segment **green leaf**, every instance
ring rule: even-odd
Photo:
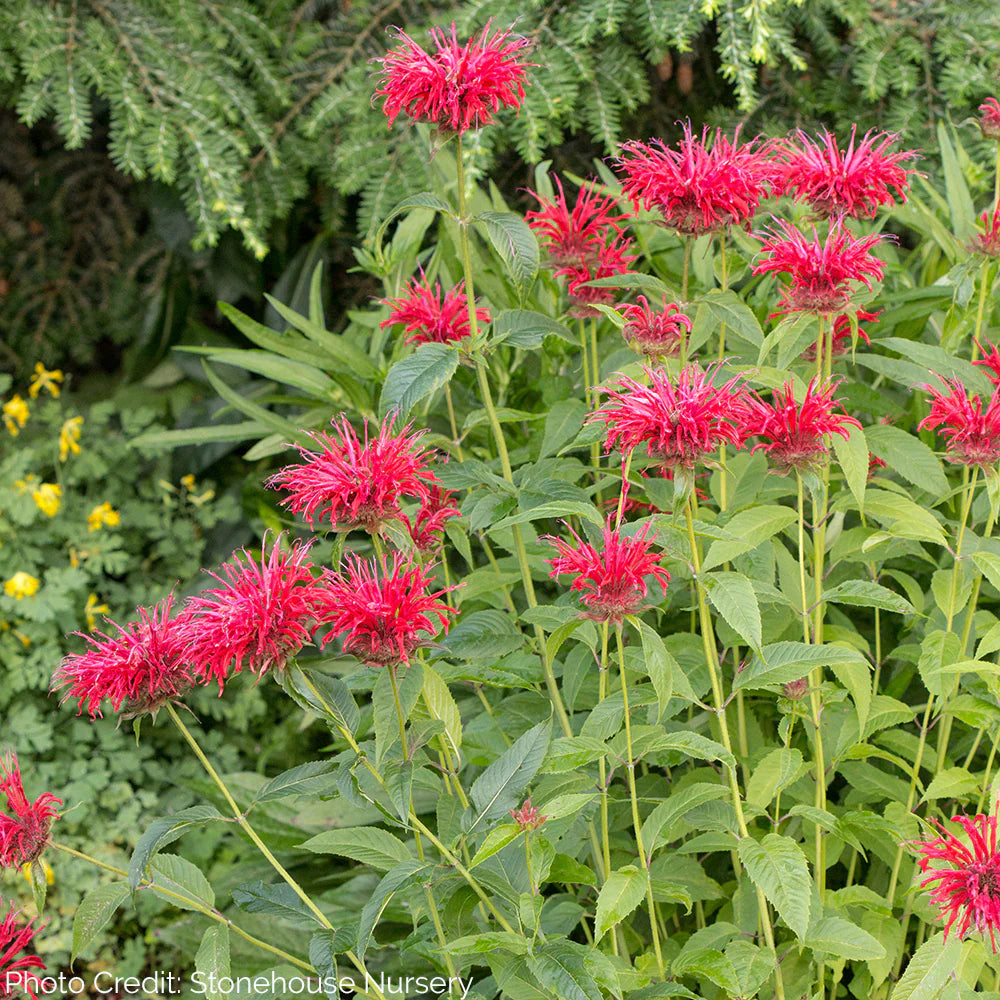
[[[729,626],[755,651],[759,651],[762,640],[762,626],[757,598],[751,581],[742,574],[731,572],[715,572],[699,578],[709,598]]]
[[[375,247],[380,249],[388,225],[400,215],[412,209],[421,208],[429,209],[449,215],[453,215],[452,207],[431,192],[421,192],[404,199],[395,205],[382,221],[375,233],[374,239]]]
[[[814,645],[792,641],[784,641],[766,645],[748,666],[736,674],[733,685],[734,690],[763,688],[769,685],[786,683],[797,680],[808,674],[813,667],[848,662],[866,662],[857,650],[835,645]]]
[[[733,290],[713,289],[694,301],[699,307],[703,306],[709,310],[717,324],[723,324],[731,331],[754,346],[761,348],[764,342],[764,336],[755,314]]]
[[[864,732],[869,715],[872,697],[870,670],[867,660],[860,658],[853,660],[830,661],[829,666],[839,682],[848,690],[855,705],[860,732]]]
[[[977,216],[974,204],[958,160],[957,154],[949,136],[948,125],[943,121],[938,121],[937,132],[945,183],[945,193],[951,215],[951,230],[960,242],[967,243],[973,233]]]
[[[411,859],[411,852],[396,836],[378,827],[354,827],[352,828],[324,831],[301,844],[299,848],[318,854],[331,854],[352,859],[368,866],[386,871],[403,861]]]
[[[866,428],[865,433],[868,446],[873,454],[885,461],[889,468],[920,489],[927,491],[933,498],[941,498],[949,490],[948,483],[941,463],[930,448],[918,438],[897,427],[883,424],[877,424]]]
[[[647,851],[651,856],[657,847],[670,842],[675,837],[671,829],[690,811],[707,802],[728,796],[728,790],[716,782],[689,785],[673,793],[666,799],[656,805],[641,827],[643,842]]]
[[[838,434],[831,435],[831,440],[836,457],[849,487],[858,505],[859,510],[863,515],[869,468],[869,452],[864,431],[860,427],[849,426],[849,435],[846,439]]]
[[[1000,556],[984,550],[972,554],[971,559],[976,567],[995,589],[1000,590]]]
[[[171,904],[181,909],[192,910],[215,907],[215,893],[201,869],[185,859],[175,855],[159,854],[150,864],[151,873],[157,886],[169,890],[173,894],[170,898]]]
[[[328,760],[307,762],[281,773],[261,787],[254,797],[253,802],[257,804],[293,795],[317,794],[332,787],[333,783],[331,776],[339,767],[336,763]]]
[[[275,382],[295,387],[327,401],[332,398],[336,387],[334,382],[316,367],[276,356],[266,351],[220,348],[180,347],[176,350],[207,355],[210,360],[216,363],[229,365],[258,374]]]
[[[766,810],[776,793],[798,778],[804,766],[803,756],[798,749],[774,748],[752,767],[746,787],[746,802]]]
[[[232,898],[243,911],[250,913],[261,913],[282,918],[297,927],[306,927],[313,930],[318,922],[316,915],[311,911],[290,886],[283,882],[271,884],[258,880],[240,885],[232,890]]]
[[[486,223],[487,231],[491,243],[504,262],[521,299],[525,298],[537,274],[540,263],[539,247],[533,231],[521,216],[507,212],[483,212],[476,218]]]
[[[881,609],[904,614],[915,613],[915,609],[909,601],[887,588],[871,581],[859,580],[852,580],[840,584],[830,590],[823,591],[823,601],[848,605]]]
[[[399,709],[393,690],[392,679],[388,670],[380,671],[375,683],[372,694],[375,740],[375,763],[378,768],[391,748],[400,743],[399,712],[406,723],[420,695],[423,683],[422,664],[415,662],[397,677],[397,686],[399,697]],[[404,749],[400,744],[399,757],[404,757]]]
[[[573,441],[582,428],[584,419],[587,414],[587,408],[583,400],[570,398],[553,403],[546,416],[539,454],[539,459],[556,454],[564,447]]]
[[[490,527],[492,532],[517,524],[550,518],[562,518],[577,516],[588,520],[596,526],[601,527],[605,523],[599,511],[592,505],[578,501],[568,500],[560,500],[537,505],[529,510],[516,513],[505,518]]]
[[[468,832],[472,831],[479,824],[508,814],[510,809],[520,804],[522,794],[534,777],[546,755],[551,737],[551,719],[533,727],[516,740],[502,755],[482,772],[472,785],[470,796],[477,814]]]
[[[229,930],[225,924],[215,924],[205,931],[195,957],[195,969],[202,977],[205,987],[202,995],[208,1000],[228,1000],[229,993],[218,989],[220,980],[229,976],[231,969]],[[210,988],[213,982],[217,988]]]
[[[603,994],[589,971],[584,957],[568,942],[553,941],[535,949],[527,955],[527,965],[537,982],[562,1000],[603,1000]]]
[[[804,939],[809,923],[811,892],[811,881],[805,855],[797,842],[788,837],[777,834],[768,834],[759,842],[750,837],[744,837],[739,841],[738,850],[739,856],[750,878],[800,940]]]
[[[324,992],[329,1000],[340,1000],[341,994],[336,985],[339,980],[334,944],[334,931],[324,930],[316,933],[311,937],[309,947],[309,961],[313,966],[321,980],[324,980]]]
[[[656,753],[678,751],[692,757],[711,761],[718,760],[730,767],[735,767],[735,756],[721,744],[696,732],[679,732],[655,736],[645,747],[645,753]]]
[[[729,958],[717,949],[711,948],[685,948],[671,964],[671,974],[675,976],[689,976],[702,977],[709,980],[719,987],[729,996],[736,996],[739,992],[740,986],[735,969]]]
[[[459,354],[455,348],[439,343],[427,343],[419,345],[413,353],[397,362],[390,368],[385,380],[379,402],[379,413],[385,415],[391,410],[398,410],[401,420],[407,418],[415,404],[448,383],[458,368]]]
[[[531,349],[541,346],[545,337],[554,335],[565,341],[578,345],[579,341],[566,326],[541,313],[525,309],[502,310],[493,316],[491,344],[495,345],[504,344],[510,346]],[[578,399],[571,402],[583,405]]]
[[[179,838],[187,828],[201,826],[209,822],[220,821],[224,818],[213,805],[204,804],[194,806],[167,817],[155,820],[146,830],[137,843],[129,865],[129,883],[132,893],[136,891],[145,874],[150,859],[156,851]]]
[[[282,675],[282,684],[286,691],[300,706],[329,720],[351,733],[356,733],[360,723],[360,711],[350,691],[344,683],[338,679],[314,670],[306,671],[294,665],[286,668]]]
[[[423,667],[423,687],[422,694],[424,702],[432,717],[441,721],[444,725],[448,743],[452,752],[458,755],[462,742],[462,724],[460,712],[448,686],[438,673],[426,663]]]
[[[876,960],[884,958],[886,954],[885,948],[875,937],[852,922],[839,917],[823,917],[810,926],[805,938],[804,945],[814,951],[839,958],[857,961]]]
[[[942,933],[938,932],[917,949],[890,995],[890,1000],[937,1000],[943,987],[959,965],[963,946],[961,939],[953,934],[945,944]]]
[[[702,569],[706,571],[731,560],[742,553],[752,550],[769,538],[793,524],[797,519],[797,513],[793,508],[779,505],[764,505],[750,508],[734,515],[724,526],[727,531],[736,536],[738,540],[719,539],[713,542],[708,551],[702,564]]]
[[[921,801],[928,801],[946,798],[951,799],[961,799],[973,792],[979,792],[979,779],[962,767],[951,767],[942,769],[937,772],[925,791]]]
[[[71,964],[92,945],[100,933],[108,924],[114,914],[130,895],[130,885],[126,882],[117,882],[100,885],[88,892],[77,906],[73,921]]]
[[[356,950],[359,958],[363,958],[371,941],[374,930],[384,910],[394,893],[417,880],[418,876],[430,868],[429,864],[413,859],[409,859],[399,863],[381,879],[362,909],[358,925]]]
[[[639,627],[646,670],[656,692],[658,712],[657,719],[661,720],[673,695],[673,681],[674,669],[679,669],[674,659],[668,651],[658,633],[640,619],[636,619]]]
[[[595,923],[595,938],[598,942],[609,929],[622,921],[639,906],[647,894],[648,880],[645,870],[631,864],[611,873],[600,890],[597,901]]]
[[[941,525],[929,511],[905,497],[883,490],[869,488],[866,493],[865,506],[866,513],[879,521],[888,522],[890,533],[896,536],[947,546],[947,540]]]
[[[473,857],[469,867],[473,868],[497,853],[520,836],[522,831],[519,825],[515,823],[504,823],[491,830]]]
[[[508,614],[498,610],[492,609],[465,614],[440,642],[451,656],[463,659],[493,661],[506,654],[521,648],[523,636]]]

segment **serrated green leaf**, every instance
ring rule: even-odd
[[[354,827],[347,829],[331,830],[320,833],[301,844],[300,849],[319,854],[331,854],[352,859],[362,864],[382,870],[389,870],[399,863],[412,858],[409,849],[397,838],[389,832],[377,827]]]
[[[809,924],[811,893],[811,881],[805,855],[797,842],[788,837],[777,834],[768,834],[759,842],[748,836],[739,841],[738,850],[739,856],[749,876],[800,940],[804,939]]]
[[[379,401],[379,412],[384,415],[393,410],[398,411],[400,418],[405,420],[417,403],[449,382],[458,368],[459,354],[455,348],[439,343],[426,343],[418,346],[414,353],[395,363],[386,375]]]
[[[597,901],[595,924],[595,939],[599,941],[607,931],[627,917],[631,912],[637,908],[646,896],[648,887],[648,879],[645,870],[631,864],[611,873],[600,890]]]
[[[77,906],[73,921],[71,964],[93,944],[102,930],[107,926],[117,909],[129,898],[131,890],[128,882],[117,882],[100,885],[88,892]]]
[[[755,651],[759,651],[762,643],[762,626],[757,598],[752,582],[743,574],[731,572],[717,572],[704,575],[700,580],[710,600],[728,625]]]

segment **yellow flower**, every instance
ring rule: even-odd
[[[25,597],[33,596],[39,588],[40,581],[26,572],[20,571],[5,582],[4,588],[7,595],[19,600]]]
[[[54,874],[52,868],[43,858],[39,858],[35,863],[29,862],[23,866],[22,873],[30,884],[32,881],[32,864],[37,864],[41,865],[47,885],[52,886],[54,883]]]
[[[110,503],[106,502],[95,507],[87,517],[88,528],[91,532],[99,530],[104,525],[111,527],[117,526],[120,522],[120,513],[112,508]]]
[[[9,401],[3,404],[2,411],[4,421],[9,432],[12,436],[16,436],[27,421],[29,414],[28,406],[20,395],[15,394]]]
[[[58,484],[42,483],[40,487],[32,493],[32,497],[38,507],[51,518],[55,516],[59,509],[61,501],[61,488]]]
[[[14,488],[20,495],[23,495],[30,490],[34,491],[35,485],[38,481],[38,477],[30,473],[25,479],[15,481]]]
[[[61,370],[47,370],[42,363],[38,362],[35,366],[35,373],[31,377],[31,383],[29,389],[30,398],[35,399],[43,388],[48,390],[51,395],[57,398],[60,393],[60,388],[57,383],[63,381],[63,374]]]
[[[88,630],[92,631],[96,627],[96,614],[110,614],[110,609],[105,603],[99,603],[96,594],[91,593],[88,597],[85,607],[85,613],[88,625]]]
[[[84,417],[76,416],[65,421],[60,432],[59,441],[60,461],[66,461],[69,453],[80,454],[80,447],[78,443],[81,435],[81,427]]]
[[[193,492],[195,488],[195,477],[192,473],[184,476],[180,480],[181,484],[186,488],[188,492]]]

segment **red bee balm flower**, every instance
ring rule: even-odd
[[[1000,141],[1000,102],[995,97],[990,97],[977,109],[982,112],[979,122],[982,134],[984,138]]]
[[[352,554],[348,554],[346,573],[331,574],[324,582],[320,612],[320,621],[333,627],[322,639],[322,646],[336,636],[343,636],[343,651],[353,654],[366,665],[376,667],[406,663],[420,642],[420,632],[433,636],[438,629],[432,618],[436,617],[441,628],[447,631],[449,623],[447,615],[455,610],[438,599],[454,588],[444,588],[432,594],[427,591],[433,580],[424,567],[414,565],[397,552],[392,555],[392,565],[387,565],[385,557],[365,561]]]
[[[983,357],[974,361],[974,365],[988,368],[987,377],[994,386],[1000,385],[1000,352],[994,344],[988,341],[984,345],[976,341],[976,345],[983,353]]]
[[[31,943],[41,927],[29,921],[22,924],[17,921],[19,914],[12,907],[0,923],[0,1000],[6,1000],[16,995],[14,991],[26,993],[33,1000],[37,1000],[38,978],[32,970],[40,969],[45,971],[46,967],[39,957],[25,955],[18,957]],[[0,900],[0,910],[4,902]]]
[[[11,752],[0,755],[0,796],[6,800],[6,813],[0,811],[0,868],[16,869],[33,862],[40,856],[48,842],[51,823],[60,816],[54,806],[62,806],[62,801],[47,792],[30,804],[24,792],[17,756]]]
[[[366,420],[363,441],[359,438],[345,415],[331,421],[338,434],[316,433],[310,435],[322,449],[317,453],[298,446],[304,462],[284,468],[265,482],[271,488],[287,490],[291,495],[281,502],[295,514],[301,513],[311,528],[316,519],[328,521],[335,530],[350,530],[358,526],[374,533],[384,521],[399,517],[400,497],[408,496],[426,500],[430,483],[436,481],[427,467],[430,454],[417,448],[422,431],[410,434],[411,425],[407,424],[398,434],[393,434],[394,416],[389,418],[375,438],[370,438]]]
[[[66,688],[63,700],[76,699],[81,714],[85,705],[92,719],[101,714],[100,704],[107,697],[113,709],[125,718],[156,712],[165,702],[179,700],[193,684],[192,672],[184,655],[185,631],[181,619],[170,619],[172,594],[151,609],[137,608],[139,619],[123,627],[112,622],[119,634],[113,637],[99,631],[86,635],[78,633],[90,646],[83,654],[71,654],[65,657],[53,676],[53,689]]]
[[[763,449],[768,453],[775,468],[783,474],[795,470],[811,470],[823,465],[829,453],[823,441],[823,435],[836,433],[845,438],[849,437],[851,426],[861,427],[860,423],[853,417],[832,412],[836,402],[832,397],[838,383],[834,381],[821,386],[815,377],[809,384],[801,403],[796,403],[792,381],[786,382],[781,390],[773,390],[773,404],[766,404],[758,397],[753,398],[750,412],[744,425],[747,436],[754,435],[764,438],[752,450]]]
[[[382,59],[382,78],[375,96],[384,98],[383,110],[392,125],[399,114],[458,134],[492,123],[494,114],[502,107],[519,108],[524,96],[525,77],[530,64],[520,59],[530,46],[529,40],[506,31],[490,32],[491,22],[477,35],[464,44],[459,43],[453,21],[449,33],[439,28],[430,29],[433,51],[427,51],[401,30],[394,31],[401,47],[391,51]]]
[[[568,277],[567,287],[570,303],[569,314],[580,319],[601,314],[592,307],[596,303],[611,304],[617,296],[615,289],[589,286],[589,282],[626,273],[629,264],[636,258],[630,252],[632,244],[628,239],[616,240],[600,250],[596,260],[571,266],[565,266],[556,270],[555,275]]]
[[[597,263],[607,245],[609,236],[620,237],[624,233],[619,223],[626,221],[631,215],[615,212],[617,204],[614,198],[599,193],[598,181],[590,181],[579,188],[574,206],[570,209],[559,177],[551,177],[559,191],[554,203],[534,192],[528,191],[540,204],[540,210],[525,213],[525,219],[538,236],[553,263],[559,266],[568,266]]]
[[[603,530],[603,545],[600,550],[582,539],[567,525],[575,546],[553,536],[548,539],[559,552],[559,556],[550,560],[552,578],[566,573],[576,575],[570,589],[582,592],[582,600],[585,607],[584,616],[593,620],[620,624],[624,616],[641,610],[648,591],[645,577],[652,575],[665,590],[671,576],[659,564],[664,556],[651,553],[648,548],[653,539],[648,537],[648,525],[631,537],[622,536],[620,529],[612,529],[609,519]]]
[[[774,168],[769,157],[770,145],[759,146],[757,139],[740,144],[738,128],[731,140],[718,130],[710,145],[708,126],[704,128],[700,138],[695,136],[690,121],[683,125],[683,136],[673,149],[657,139],[648,144],[632,140],[623,144],[616,167],[622,175],[622,191],[639,207],[660,212],[666,226],[682,234],[695,236],[720,231],[731,224],[745,224],[754,216],[761,200],[770,194],[774,186]]]
[[[628,304],[622,309],[626,322],[622,332],[626,341],[633,342],[641,352],[649,356],[679,356],[683,340],[692,331],[692,323],[689,317],[681,311],[677,304],[667,302],[667,297],[663,297],[663,309],[655,312],[645,297],[640,295],[636,304]]]
[[[280,536],[268,552],[264,541],[259,562],[244,550],[222,566],[220,574],[210,573],[221,585],[188,599],[182,619],[187,640],[186,655],[203,681],[218,681],[220,696],[227,676],[243,671],[244,667],[259,677],[268,671],[283,669],[288,659],[300,650],[309,639],[317,623],[316,612],[319,596],[307,557],[307,546],[293,545],[289,551],[282,551]]]
[[[961,825],[969,840],[968,844],[946,830],[943,824],[937,823],[942,836],[913,844],[920,854],[918,865],[925,876],[920,883],[921,889],[938,882],[930,894],[946,922],[945,937],[957,926],[957,937],[963,938],[971,926],[983,935],[988,934],[993,950],[997,951],[995,935],[1000,925],[1000,853],[997,848],[997,817],[993,815],[954,816],[950,821]]]
[[[452,505],[456,499],[456,494],[439,486],[431,486],[429,493],[412,523],[404,514],[404,519],[412,541],[419,551],[425,553],[433,551],[441,544],[443,530],[446,522],[452,518],[460,516],[460,511]]]
[[[777,165],[783,189],[794,193],[795,200],[809,203],[818,214],[828,217],[847,215],[854,217],[873,217],[880,205],[893,205],[897,197],[905,202],[909,175],[916,172],[900,165],[917,157],[916,151],[889,151],[898,138],[897,134],[870,131],[857,143],[855,125],[846,150],[840,149],[834,136],[825,131],[820,134],[818,143],[800,129],[797,134],[798,144],[787,142]]]
[[[647,446],[647,453],[667,466],[691,469],[726,442],[739,446],[745,436],[741,430],[746,408],[744,392],[738,386],[743,376],[737,375],[717,388],[712,380],[719,367],[717,363],[705,371],[694,365],[685,367],[675,381],[664,369],[643,369],[650,384],[646,385],[625,376],[619,376],[617,387],[605,390],[610,402],[587,417],[587,422],[602,420],[608,427],[605,451],[618,447],[624,452],[630,452],[644,442]]]
[[[1000,398],[996,389],[984,411],[979,395],[969,396],[967,388],[958,380],[940,379],[948,391],[943,392],[930,385],[921,386],[931,393],[931,407],[928,415],[917,428],[943,429],[939,432],[947,441],[947,457],[954,462],[967,465],[995,466],[1000,459]]]
[[[973,236],[968,248],[971,252],[990,257],[1000,257],[1000,202],[991,211],[984,211],[980,218],[984,231]]]
[[[470,324],[467,297],[464,290],[464,281],[445,293],[439,282],[432,289],[428,283],[411,279],[405,287],[402,296],[380,300],[392,308],[391,316],[380,324],[382,328],[397,324],[403,325],[405,333],[409,334],[405,343],[421,344],[434,342],[445,343],[462,340],[470,336]],[[476,308],[476,316],[479,323],[488,324],[491,320],[491,314],[487,308]]]
[[[884,263],[870,253],[871,248],[888,237],[876,235],[855,239],[839,220],[833,223],[825,240],[821,240],[814,228],[811,240],[788,222],[779,220],[776,229],[766,233],[762,253],[767,256],[753,268],[753,273],[782,272],[791,274],[792,284],[785,288],[781,306],[783,312],[808,311],[824,315],[842,312],[851,295],[851,281],[858,281],[871,290],[873,280],[882,280]]]

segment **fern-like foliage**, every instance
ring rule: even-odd
[[[0,75],[21,119],[29,125],[50,117],[68,149],[80,147],[90,139],[96,115],[106,122],[110,156],[124,174],[175,186],[196,228],[195,247],[211,246],[231,227],[258,256],[266,252],[271,226],[318,181],[345,195],[360,195],[361,229],[424,179],[427,168],[413,129],[401,121],[392,131],[371,103],[373,63],[386,50],[388,25],[399,25],[421,39],[428,25],[454,20],[468,33],[492,18],[500,25],[512,24],[535,41],[532,83],[520,113],[504,115],[501,127],[481,136],[475,168],[485,172],[494,156],[511,146],[526,161],[537,162],[571,136],[584,137],[596,153],[611,154],[627,128],[663,132],[685,114],[722,121],[748,118],[755,127],[821,120],[837,125],[932,126],[941,115],[961,118],[998,85],[1000,9],[977,0],[541,0],[268,0],[8,0],[0,6]]]

